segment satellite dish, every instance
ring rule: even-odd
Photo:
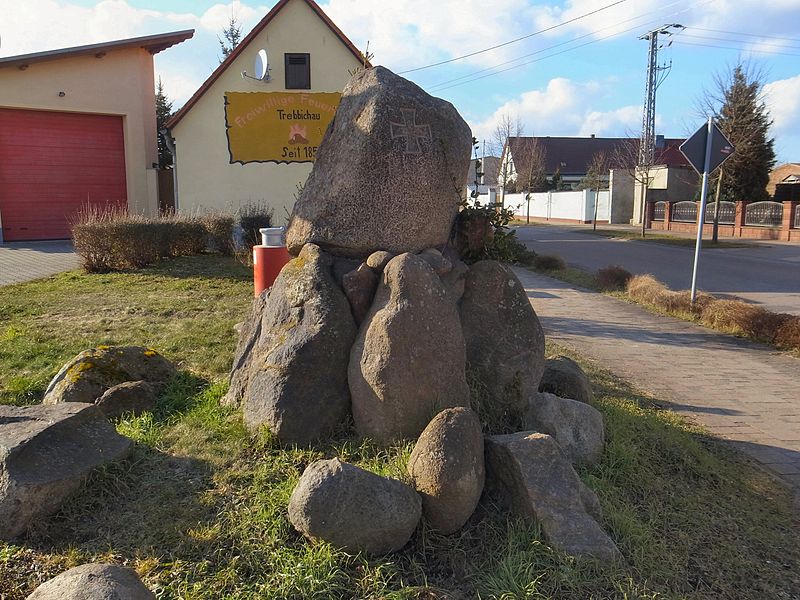
[[[261,80],[269,81],[269,64],[266,50],[262,48],[258,53],[256,57],[254,69],[255,73],[255,78]]]

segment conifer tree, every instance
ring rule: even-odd
[[[172,103],[168,98],[164,90],[161,78],[159,77],[156,89],[156,118],[159,161],[159,167],[163,169],[172,165],[172,155],[167,146],[162,131],[165,127],[166,123],[172,115]]]
[[[241,27],[237,17],[233,14],[231,14],[227,27],[223,29],[223,39],[218,37],[218,40],[222,54],[220,61],[221,64],[238,45],[242,38]]]
[[[739,63],[731,72],[727,79],[716,78],[716,90],[707,94],[704,103],[707,113],[716,114],[718,126],[735,147],[735,153],[724,163],[717,175],[722,172],[721,200],[742,200],[750,202],[768,200],[769,196],[766,190],[770,172],[775,163],[774,140],[768,135],[772,121],[762,96],[763,86],[762,77],[757,73],[752,72]],[[709,187],[713,189],[713,181]]]

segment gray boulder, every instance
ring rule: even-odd
[[[228,404],[243,405],[245,423],[251,430],[265,424],[285,443],[306,444],[327,434],[346,418],[350,403],[347,381],[347,364],[349,350],[356,333],[356,328],[347,299],[332,278],[330,257],[316,246],[308,244],[299,255],[284,266],[261,307],[260,324],[253,323],[259,316],[251,313],[246,326],[250,339],[243,345],[248,351],[234,362]]]
[[[423,512],[429,523],[443,534],[450,534],[460,529],[474,512],[483,490],[485,476],[484,461],[484,446],[481,425],[475,413],[467,408],[457,407],[443,410],[435,417],[421,434],[411,454],[408,465],[408,471],[416,489],[422,498]]]
[[[351,306],[354,319],[358,326],[363,321],[371,306],[379,278],[376,272],[371,269],[366,263],[362,263],[358,268],[344,275],[342,282],[342,288]]]
[[[564,356],[556,356],[545,361],[545,366],[539,386],[539,391],[551,393],[562,398],[567,398],[587,403],[592,403],[594,399],[592,387],[589,379],[581,367],[573,360]]]
[[[513,434],[486,437],[487,487],[493,495],[507,503],[516,515],[537,520],[550,544],[570,555],[589,556],[602,560],[612,560],[619,557],[619,551],[595,519],[601,516],[599,502],[595,494],[583,484],[553,438],[548,435],[534,432],[521,432]]]
[[[443,256],[439,250],[434,248],[429,248],[420,253],[419,256],[429,264],[440,277],[444,276],[452,270],[453,266],[451,262]]]
[[[447,243],[458,208],[458,188],[465,179],[470,159],[472,134],[469,127],[450,103],[430,96],[418,86],[382,67],[376,67],[356,73],[346,85],[334,119],[329,127],[319,148],[315,164],[294,207],[286,237],[290,252],[295,255],[305,243],[315,243],[337,255],[365,257],[379,248],[393,253],[416,252]]]
[[[348,378],[351,392],[353,417],[358,433],[382,443],[401,438],[416,438],[435,415],[444,408],[469,405],[469,390],[466,382],[464,345],[456,306],[448,300],[443,285],[431,267],[418,256],[406,253],[392,259],[385,269],[369,314],[362,325],[351,351]]]
[[[155,600],[155,595],[147,589],[133,570],[129,568],[110,564],[96,563],[90,563],[75,567],[42,584],[29,596],[26,600]]]
[[[53,405],[38,405],[27,407],[0,406],[0,539],[8,540],[23,534],[31,522],[57,511],[66,497],[78,489],[91,470],[100,465],[125,457],[132,448],[132,441],[118,434],[100,410],[92,404],[66,402]]]
[[[602,453],[604,444],[604,428],[602,415],[597,409],[585,403],[560,397],[544,392],[537,392],[530,396],[528,411],[523,425],[525,429],[545,433],[553,437],[569,460],[574,464],[590,465],[595,463]]]
[[[460,316],[466,345],[468,369],[483,389],[480,404],[477,408],[482,420],[491,432],[519,429],[527,407],[528,398],[537,391],[544,368],[544,335],[537,316],[520,281],[510,269],[496,261],[484,260],[471,266],[466,276],[464,293],[460,306]]]
[[[43,404],[54,404],[62,402],[71,402],[94,403],[108,389],[125,382],[142,380],[154,385],[159,392],[164,389],[171,378],[175,376],[176,368],[154,349],[136,346],[100,346],[82,352],[63,366],[50,383],[45,393]]]
[[[367,265],[378,273],[382,271],[391,259],[394,258],[395,254],[382,250],[378,250],[369,255],[366,261]]]
[[[306,468],[291,496],[288,509],[289,519],[295,528],[310,540],[323,540],[351,552],[363,551],[375,555],[381,555],[400,550],[409,540],[421,519],[421,501],[419,495],[409,486],[397,480],[382,477],[336,459],[315,461]]]
[[[244,391],[249,380],[250,364],[253,358],[253,350],[261,338],[263,317],[266,304],[271,288],[265,290],[252,301],[248,315],[245,320],[238,325],[238,340],[230,375],[230,384],[228,392],[221,400],[221,404],[229,406],[239,407],[244,397]]]
[[[453,268],[441,277],[447,296],[452,303],[458,304],[463,296],[465,289],[466,276],[470,268],[463,262],[458,260],[453,263]]]
[[[158,397],[156,389],[153,385],[145,381],[133,381],[120,384],[108,389],[94,404],[109,418],[117,418],[127,413],[138,415],[155,409]]]

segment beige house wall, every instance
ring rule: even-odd
[[[147,50],[140,48],[109,50],[97,57],[91,55],[57,58],[41,62],[32,62],[24,71],[15,66],[0,68],[0,107],[36,110],[89,113],[121,116],[123,122],[128,204],[130,212],[156,214],[158,209],[156,171],[151,165],[158,162],[153,65],[153,57]],[[64,96],[59,98],[59,92],[64,92]]]
[[[264,202],[273,208],[275,225],[284,223],[293,206],[298,185],[303,185],[311,170],[312,163],[275,164],[265,163],[231,164],[225,126],[224,93],[229,92],[285,92],[284,53],[310,53],[311,90],[295,90],[299,92],[340,92],[350,77],[349,70],[356,70],[361,65],[354,55],[303,0],[293,0],[287,4],[239,55],[172,129],[176,150],[177,188],[177,205],[180,212],[236,211],[241,205],[253,202]],[[264,82],[241,78],[242,70],[252,74],[256,55],[264,47],[269,55],[272,81]]]

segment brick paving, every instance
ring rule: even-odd
[[[548,338],[573,349],[653,395],[660,401],[669,402],[672,410],[697,422],[719,437],[729,440],[738,448],[779,476],[793,488],[800,503],[800,361],[767,347],[707,329],[688,322],[650,313],[639,306],[593,292],[574,288],[563,282],[523,269],[514,269],[527,291]]]
[[[76,269],[80,264],[79,259],[74,252],[71,242],[67,241],[48,241],[44,242],[16,242],[0,244],[0,286],[42,278],[61,272]]]

